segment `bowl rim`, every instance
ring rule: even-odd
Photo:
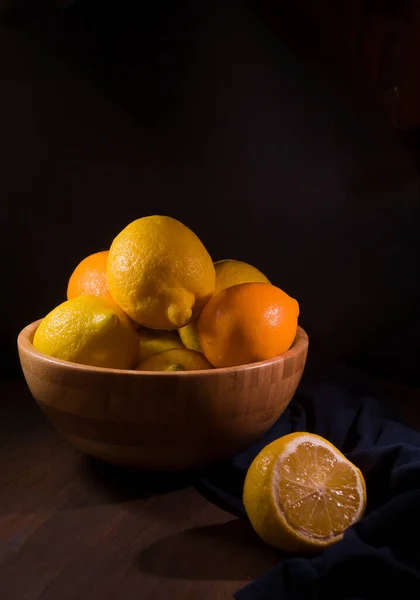
[[[35,357],[39,360],[45,363],[70,370],[76,373],[79,372],[117,375],[115,374],[127,375],[131,377],[161,377],[216,376],[222,373],[231,373],[240,372],[244,370],[251,370],[277,363],[285,362],[288,359],[298,355],[303,351],[308,348],[309,340],[307,333],[302,327],[298,326],[296,337],[292,345],[288,351],[275,357],[261,361],[237,366],[187,371],[178,371],[174,372],[166,371],[139,371],[132,369],[117,369],[105,367],[99,367],[77,363],[56,358],[45,354],[36,349],[32,344],[32,340],[36,330],[43,319],[39,319],[24,327],[20,332],[17,339],[18,351]]]

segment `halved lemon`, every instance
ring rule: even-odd
[[[248,470],[244,486],[243,502],[250,521],[257,534],[267,543],[280,549],[293,552],[315,551],[335,543],[342,538],[346,529],[357,522],[363,515],[366,504],[366,485],[361,471],[352,463],[331,443],[318,435],[302,432],[297,432],[284,436],[267,445],[256,457]]]

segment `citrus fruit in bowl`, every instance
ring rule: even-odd
[[[213,369],[213,367],[204,357],[201,353],[184,348],[173,348],[163,352],[155,354],[140,362],[136,369],[139,371],[161,371],[168,372],[191,371]]]
[[[244,262],[233,259],[224,259],[214,263],[215,275],[215,294],[227,288],[237,285],[245,283],[257,282],[270,283],[266,276],[254,266]],[[200,352],[202,351],[198,337],[197,330],[197,323],[200,315],[196,314],[195,318],[188,324],[179,329],[179,334],[183,343],[186,348]]]
[[[112,300],[102,296],[81,295],[61,304],[50,312],[41,322],[35,333],[33,340],[34,348],[47,355],[66,361],[94,366],[103,367],[129,369],[134,367],[138,354],[138,341],[136,332],[129,319]]]
[[[18,338],[18,349],[24,375],[34,398],[55,427],[79,450],[114,464],[166,470],[193,468],[232,456],[262,436],[281,414],[295,393],[304,369],[308,350],[308,336],[298,325],[299,306],[296,300],[274,285],[255,266],[233,259],[214,262],[198,235],[173,217],[154,215],[134,220],[115,236],[108,249],[86,257],[73,270],[67,286],[67,299],[41,319],[24,328]]]
[[[268,283],[254,283],[234,285],[221,291],[210,299],[200,315],[197,325],[197,335],[200,346],[207,359],[216,367],[228,367],[251,363],[280,355],[290,348],[296,335],[299,311],[299,306],[296,300],[287,295],[284,291]]]
[[[107,263],[107,277],[111,296],[132,319],[141,325],[153,329],[174,330],[184,326],[196,315],[215,291],[215,270],[210,255],[196,234],[174,218],[156,215],[139,219],[132,222],[116,236],[111,245]]]
[[[107,265],[109,250],[97,252],[86,257],[80,261],[72,273],[69,280],[67,288],[67,299],[70,300],[79,296],[84,295],[105,296],[111,298],[109,291],[107,277]]]
[[[54,426],[80,451],[113,464],[148,469],[170,471],[194,468],[233,456],[261,437],[280,416],[294,395],[304,369],[308,348],[308,338],[303,329],[299,328],[292,347],[281,356],[252,364],[229,368],[171,371],[141,371],[100,367],[74,363],[48,355],[36,349],[33,344],[34,336],[41,322],[37,321],[24,328],[18,338],[18,349],[24,375],[33,397]]]

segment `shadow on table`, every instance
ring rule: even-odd
[[[100,461],[84,456],[79,456],[73,448],[64,441],[58,442],[54,430],[49,443],[40,452],[34,451],[31,443],[16,447],[23,457],[19,462],[19,455],[16,451],[17,461],[7,461],[0,470],[0,488],[2,492],[0,502],[0,516],[11,514],[28,514],[43,513],[50,510],[56,512],[92,507],[99,507],[130,503],[133,509],[138,505],[144,507],[142,500],[191,487],[191,475],[187,474],[176,475],[159,473],[144,472],[114,467]]]
[[[234,519],[225,523],[189,529],[167,537],[153,544],[141,552],[137,562],[139,571],[161,577],[196,580],[235,580],[242,581],[254,579],[262,575],[279,561],[281,554],[260,541],[246,522],[239,519]]]
[[[113,466],[97,459],[89,457],[82,457],[80,469],[80,475],[87,487],[104,495],[106,500],[118,502],[127,502],[151,497],[182,489],[191,486],[197,475],[191,472],[181,473],[165,473],[139,470]]]

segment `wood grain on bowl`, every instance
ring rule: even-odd
[[[148,469],[177,470],[198,467],[230,456],[244,449],[263,435],[282,413],[294,395],[304,369],[308,348],[308,336],[300,327],[295,342],[288,352],[274,359],[234,368],[170,373],[129,371],[96,368],[61,361],[39,353],[32,345],[32,340],[39,321],[26,327],[18,336],[18,349],[24,375],[33,397],[55,427],[76,447],[83,452],[111,463]]]

